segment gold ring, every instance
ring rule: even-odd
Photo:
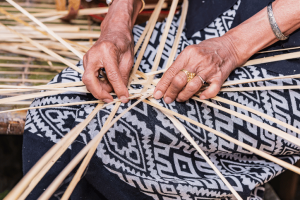
[[[188,71],[184,69],[180,70],[185,73],[187,77],[187,82],[190,82],[196,75],[196,73],[193,73]]]

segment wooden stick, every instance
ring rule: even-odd
[[[81,53],[74,48],[65,41],[51,30],[41,22],[38,20],[24,9],[13,1],[14,0],[5,0],[12,5],[29,18],[41,27],[42,29],[46,31],[53,37],[58,41],[60,42],[72,52],[76,55],[81,59],[83,58],[83,57],[82,53]]]
[[[198,152],[205,160],[211,167],[224,183],[238,200],[242,200],[242,198],[240,196],[227,180],[221,173],[218,169],[207,156],[193,139],[179,120],[174,117],[174,116],[167,113],[162,110],[160,111],[165,114],[173,123],[174,125],[185,137],[194,147]],[[150,101],[155,104],[159,105],[157,101],[152,98],[151,97]]]
[[[253,109],[247,106],[245,106],[239,103],[237,103],[233,101],[220,97],[216,96],[218,97],[211,98],[217,101],[222,102],[227,104],[232,105],[236,107],[241,108],[248,111],[253,113],[264,118],[274,122],[282,126],[295,132],[296,133],[300,134],[300,129],[297,128],[291,125],[281,121],[266,114]]]
[[[84,128],[86,126],[82,126],[89,123],[97,113],[99,109],[103,106],[99,104],[93,111],[84,121],[79,124],[68,133],[45,154],[44,155],[27,173],[21,180],[10,192],[3,200],[7,200],[18,199],[20,195],[24,192],[27,187],[36,176],[46,164],[65,143],[72,137],[74,132],[81,132],[80,130]]]
[[[215,104],[206,100],[201,100],[197,97],[192,97],[192,99],[197,100],[195,101],[201,102],[216,109],[221,110],[228,113],[232,115],[240,118],[244,120],[245,121],[249,122],[256,126],[260,127],[286,140],[298,146],[300,146],[300,139],[286,133],[279,129],[269,125],[261,122],[252,118],[234,111],[221,106]]]
[[[49,199],[59,186],[61,183],[65,178],[77,165],[83,158],[91,148],[99,139],[103,137],[103,136],[109,129],[111,127],[125,114],[139,103],[150,96],[151,94],[146,95],[142,94],[143,96],[137,101],[129,107],[114,119],[108,126],[102,127],[102,129],[97,136],[90,141],[74,158],[63,170],[55,179],[50,185],[38,199],[42,200],[47,199]]]
[[[91,148],[84,159],[76,173],[68,187],[61,199],[62,200],[67,200],[70,198],[71,194],[80,180],[82,176],[82,175],[86,169],[86,168],[95,152],[98,146],[101,141],[104,134],[103,133],[102,137],[99,137],[95,143]],[[108,126],[110,124],[118,109],[121,104],[121,102],[118,102],[114,107],[104,125],[102,126],[104,127]]]
[[[209,127],[195,121],[187,117],[170,110],[159,105],[157,105],[149,101],[146,100],[142,101],[160,110],[162,110],[167,113],[173,115],[186,121],[197,126],[222,138],[228,141],[240,146],[245,149],[258,155],[279,165],[294,172],[298,174],[300,174],[300,168],[286,162],[266,153],[255,148],[251,146],[237,140],[223,133],[217,131]]]

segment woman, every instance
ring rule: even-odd
[[[284,140],[261,128],[201,103],[189,100],[206,82],[210,86],[201,94],[200,99],[208,99],[217,95],[240,103],[297,127],[300,121],[297,104],[299,97],[299,90],[261,91],[219,93],[220,88],[225,80],[236,80],[277,76],[296,70],[299,64],[298,60],[280,62],[280,68],[274,63],[264,65],[239,68],[251,57],[267,56],[254,54],[265,48],[275,49],[281,46],[288,47],[299,44],[299,35],[296,30],[300,28],[300,2],[296,0],[277,0],[272,4],[276,22],[269,20],[267,9],[269,0],[250,0],[204,1],[190,0],[186,26],[178,49],[180,53],[171,67],[167,70],[155,89],[154,96],[163,106],[235,138],[254,147],[293,164],[299,159],[299,147]],[[167,117],[159,111],[145,104],[140,103],[115,124],[105,135],[84,176],[72,194],[70,199],[233,199],[231,192],[198,153],[184,138]],[[133,47],[141,34],[144,26],[133,26],[142,5],[141,0],[114,0],[105,19],[101,25],[101,36],[94,46],[89,50],[78,66],[85,69],[83,76],[69,68],[56,76],[50,83],[83,81],[92,95],[79,93],[68,93],[36,99],[31,106],[84,101],[90,100],[94,97],[109,102],[114,98],[108,93],[114,90],[118,97],[125,100],[116,114],[120,113],[134,102],[126,100],[129,95],[126,87],[130,71],[134,62]],[[211,133],[194,126],[187,122],[181,121],[189,133],[205,152],[243,199],[263,199],[263,184],[282,172],[283,168]],[[66,133],[84,119],[95,108],[96,104],[29,110],[24,135],[24,148],[23,155],[24,173],[26,173],[43,154]],[[111,106],[99,112],[68,150],[53,167],[27,199],[36,199],[71,159],[100,131],[112,108]],[[157,23],[139,69],[143,72],[150,72],[164,26],[164,23]],[[164,69],[177,30],[180,14],[173,19],[159,68]],[[280,85],[296,85],[300,84],[298,79],[286,79],[239,85],[241,87]],[[298,137],[295,133],[252,113],[223,104],[221,105],[271,125]],[[70,174],[52,198],[60,198],[74,174]],[[105,68],[108,82],[100,82],[98,77],[100,68]],[[183,69],[196,74],[189,82]],[[275,43],[280,39],[285,39],[288,34],[290,39]]]

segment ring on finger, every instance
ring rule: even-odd
[[[206,83],[206,82],[200,75],[196,75],[199,77],[203,84],[204,86]]]
[[[187,83],[191,81],[196,75],[197,74],[188,71],[184,69],[180,70],[185,73],[187,77]]]

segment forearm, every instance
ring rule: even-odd
[[[109,8],[109,10],[104,20],[101,25],[101,30],[104,31],[109,27],[109,29],[111,29],[115,27],[117,29],[124,27],[125,27],[131,30],[133,27],[139,12],[142,6],[142,4],[141,0],[114,0],[112,4]]]
[[[224,36],[231,44],[235,51],[235,55],[238,65],[241,65],[245,62],[254,54],[264,48],[278,41],[271,28],[268,17],[267,12],[267,8],[265,8],[258,13],[235,28],[227,32]],[[280,29],[284,35],[288,35],[300,28],[300,0],[278,0],[273,3],[273,10],[276,21]]]

